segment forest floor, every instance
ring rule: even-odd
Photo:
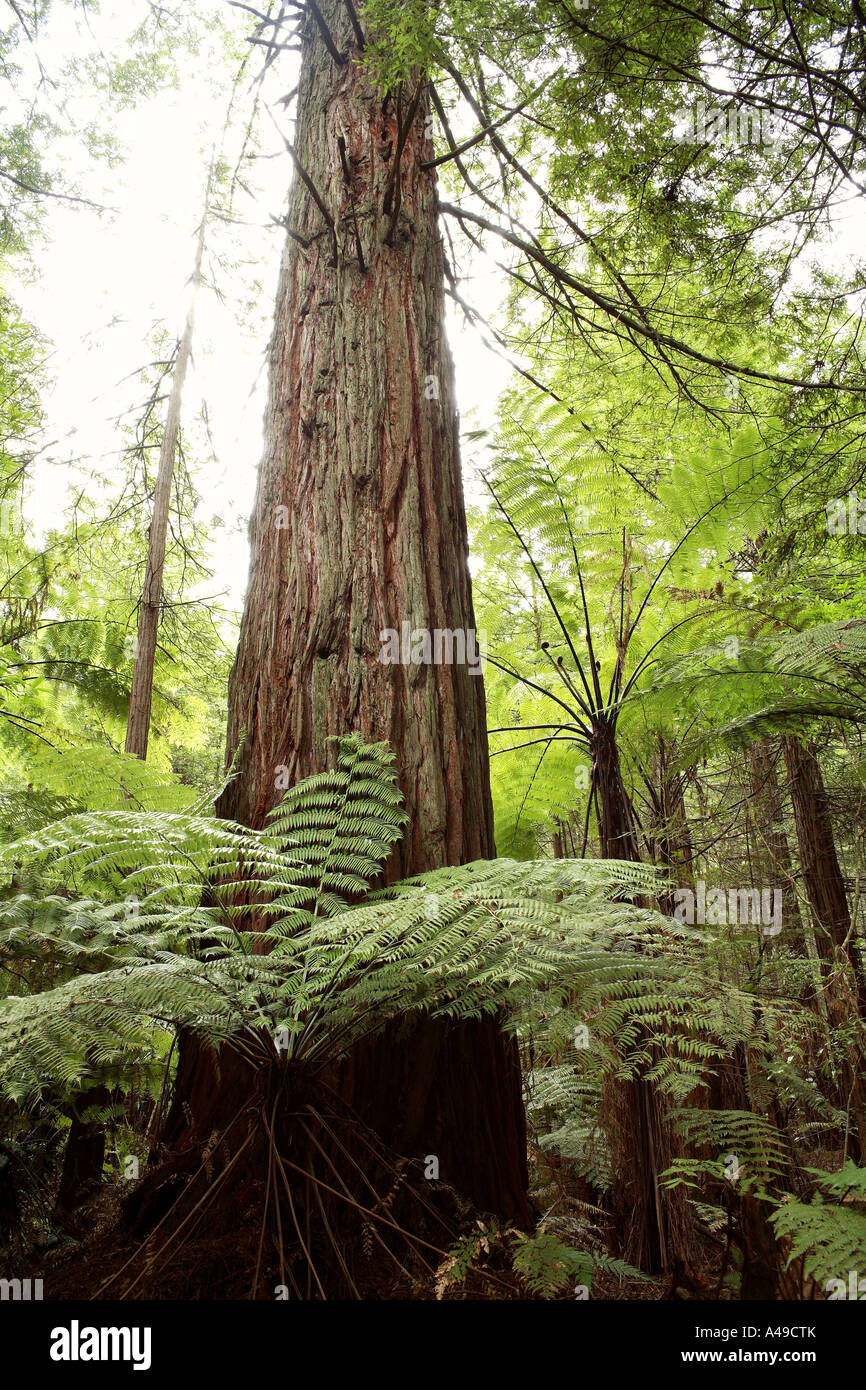
[[[29,1277],[43,1278],[46,1300],[58,1301],[130,1299],[185,1300],[250,1300],[258,1266],[257,1298],[272,1299],[281,1280],[275,1249],[260,1253],[264,1184],[250,1183],[216,1229],[209,1221],[207,1235],[197,1239],[193,1225],[181,1240],[179,1230],[156,1230],[145,1251],[141,1235],[131,1230],[124,1209],[131,1192],[128,1182],[106,1181],[95,1195],[64,1220],[62,1231],[53,1226],[51,1248],[20,1250],[18,1264]],[[525,1300],[543,1297],[569,1301],[581,1297],[573,1281],[545,1295],[531,1292],[512,1267],[507,1243],[493,1235],[462,1276],[454,1268],[454,1250],[414,1257],[404,1247],[390,1256],[362,1234],[350,1256],[360,1296],[369,1300]],[[615,1254],[615,1233],[594,1192],[534,1154],[532,1199],[541,1229],[574,1250],[590,1250],[605,1257]],[[592,1301],[654,1301],[737,1297],[723,1279],[723,1242],[709,1234],[689,1274],[679,1270],[657,1279],[621,1277],[598,1267],[592,1276]],[[290,1277],[316,1297],[316,1288],[301,1250],[287,1256]],[[497,1229],[479,1213],[471,1213],[454,1240],[473,1238],[477,1228]]]

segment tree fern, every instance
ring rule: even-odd
[[[278,1029],[287,1030],[286,1056],[298,1061],[338,1053],[398,1015],[421,1011],[460,1018],[495,1012],[545,983],[570,979],[580,969],[582,943],[619,931],[631,918],[648,931],[653,916],[621,900],[648,888],[653,871],[619,863],[486,861],[425,874],[370,894],[360,905],[352,904],[368,880],[377,874],[399,833],[402,817],[386,750],[341,740],[336,768],[306,781],[281,804],[266,831],[256,832],[205,816],[171,812],[102,811],[69,816],[3,848],[5,869],[78,896],[52,896],[54,950],[83,971],[50,990],[3,1000],[4,1041],[0,1055],[0,1085],[18,1101],[50,1082],[70,1086],[88,1075],[92,1062],[114,1066],[128,1049],[141,1046],[150,1027],[194,1030],[213,1044],[229,1042],[247,1055],[266,1056]],[[5,902],[2,915],[11,950],[30,902],[19,893]]]

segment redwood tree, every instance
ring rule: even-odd
[[[850,914],[842,871],[839,863],[829,806],[820,766],[814,748],[803,744],[794,735],[784,735],[782,742],[795,821],[803,881],[816,926],[816,945],[825,976],[841,966],[851,973],[854,1003],[861,1017],[866,1017],[866,983],[856,948],[850,948]],[[827,999],[833,1013],[838,991],[831,990],[832,999]]]
[[[785,735],[782,741],[797,834],[801,871],[815,926],[815,937],[830,1022],[845,1027],[853,1017],[866,1018],[866,983],[858,949],[851,942],[851,920],[843,876],[839,862],[826,790],[815,748],[792,735]],[[866,1125],[866,1087],[864,1083],[862,1047],[851,1042],[841,1058],[837,1081],[839,1104],[852,1110],[856,1118],[856,1131],[849,1136],[850,1146],[858,1161],[863,1162]]]
[[[424,75],[382,99],[360,60],[360,23],[341,0],[324,0],[303,23],[293,181],[271,347],[265,447],[251,525],[252,561],[238,650],[229,688],[228,753],[239,771],[218,802],[219,813],[259,829],[284,788],[326,766],[330,737],[352,731],[392,744],[409,820],[405,836],[388,861],[387,879],[495,855],[483,684],[476,662],[389,662],[384,633],[403,629],[460,632],[473,653],[474,625],[452,367],[443,327],[443,265],[435,171],[423,167],[433,156]],[[485,1210],[519,1223],[528,1222],[524,1119],[516,1047],[492,1019],[460,1024],[426,1020],[407,1037],[385,1036],[355,1052],[335,1080],[346,1103],[397,1152],[412,1157],[436,1154],[442,1179]],[[246,1079],[227,1057],[216,1074],[211,1057],[186,1043],[165,1136],[176,1148],[200,1144],[237,1102]]]

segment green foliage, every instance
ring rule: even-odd
[[[771,1217],[777,1237],[787,1242],[788,1264],[802,1256],[804,1272],[826,1288],[830,1280],[839,1280],[847,1286],[850,1271],[855,1271],[861,1278],[866,1265],[866,1210],[862,1201],[866,1195],[866,1169],[858,1167],[849,1160],[837,1173],[816,1169],[809,1169],[819,1188],[809,1204],[790,1197],[781,1203]],[[853,1195],[857,1198],[857,1205],[845,1202]]]
[[[320,1068],[366,1038],[424,1013],[449,1020],[502,1015],[531,1061],[527,1098],[537,1169],[557,1162],[604,1193],[616,1178],[609,1092],[640,1075],[671,1114],[682,1150],[665,1181],[689,1187],[706,1219],[717,1222],[725,1152],[738,1158],[741,1190],[769,1202],[794,1170],[804,1185],[772,1217],[789,1254],[818,1279],[864,1268],[863,1168],[807,1169],[802,1159],[852,1126],[834,1081],[863,1047],[856,1013],[827,1027],[805,900],[796,930],[787,909],[803,882],[789,810],[762,818],[760,788],[744,786],[740,750],[782,731],[821,737],[857,948],[864,838],[864,584],[860,533],[827,536],[833,501],[861,484],[863,369],[855,304],[863,267],[805,262],[826,234],[845,183],[863,186],[861,18],[836,2],[803,11],[715,1],[672,19],[664,6],[463,0],[435,5],[374,0],[361,8],[367,71],[403,119],[430,79],[459,139],[489,133],[441,170],[465,217],[440,203],[457,287],[462,233],[507,240],[512,297],[491,331],[529,374],[503,400],[484,466],[493,504],[474,515],[477,613],[492,648],[487,675],[499,859],[440,870],[381,888],[383,870],[406,821],[386,747],[341,739],[331,768],[288,791],[260,833],[213,817],[209,804],[221,767],[230,622],[214,601],[198,601],[212,538],[196,518],[196,431],[186,424],[172,509],[149,763],[120,756],[159,427],[157,406],[174,344],[159,330],[142,381],[150,397],[115,473],[90,478],[67,526],[39,539],[27,527],[30,463],[46,442],[39,403],[44,347],[7,298],[0,302],[0,862],[0,1091],[13,1111],[79,1104],[98,1081],[154,1095],[179,1029],[252,1057]],[[89,190],[66,187],[54,138],[68,129],[96,159],[119,156],[110,114],[180,84],[185,56],[214,44],[236,62],[247,37],[198,7],[131,6],[120,49],[72,60],[45,81],[37,43],[59,6],[10,6],[0,40],[3,81],[23,88],[34,75],[34,101],[6,105],[0,131],[1,249],[32,250],[40,198],[85,204]],[[672,885],[715,870],[729,882],[785,882],[785,937],[688,929],[650,909]],[[514,1238],[514,1266],[533,1295],[556,1296],[600,1266],[620,1278],[637,1272],[542,1230],[535,1238],[480,1227],[458,1246],[444,1276],[458,1283],[497,1240]],[[583,857],[602,847],[596,732],[610,726],[646,866]],[[775,140],[683,139],[682,121],[702,101],[772,113],[781,127]],[[706,1084],[736,1052],[751,1109],[706,1108]],[[233,237],[231,197],[243,174],[217,157]],[[74,116],[81,92],[99,108],[99,121]],[[42,98],[57,88],[64,120]],[[136,1147],[120,1127],[118,1158]],[[436,153],[452,143],[443,120]]]
[[[124,1056],[147,1045],[150,1030],[190,1028],[212,1043],[230,1042],[246,1054],[266,1056],[279,1029],[286,1030],[285,1054],[294,1061],[339,1054],[392,1020],[421,1012],[463,1019],[514,1007],[541,986],[572,980],[580,970],[582,947],[633,921],[639,930],[650,930],[652,915],[613,899],[647,888],[647,870],[621,863],[485,861],[417,876],[373,893],[354,906],[362,884],[377,872],[398,836],[401,823],[386,748],[341,739],[336,767],[295,788],[273,818],[274,828],[258,833],[192,812],[98,811],[68,817],[2,849],[7,875],[35,879],[52,916],[47,931],[59,960],[79,972],[52,988],[3,1000],[0,1087],[19,1104],[50,1083],[70,1087],[86,1079],[93,1065],[122,1067]],[[21,928],[36,905],[31,893],[9,895],[1,911],[7,950],[43,951],[46,939]]]
[[[364,63],[382,95],[404,83],[411,84],[411,90],[403,94],[407,105],[410,100],[419,74],[431,66],[435,53],[434,32],[436,10],[421,0],[368,0],[364,7],[364,20],[369,39],[364,52]]]
[[[608,1142],[599,1121],[601,1086],[599,1076],[573,1065],[553,1063],[533,1070],[528,1080],[529,1099],[527,1108],[530,1124],[535,1128],[541,1150],[552,1150],[569,1160],[574,1172],[588,1181],[600,1192],[608,1191],[611,1180],[611,1164]]]
[[[532,1236],[520,1234],[516,1237],[513,1253],[513,1267],[524,1279],[531,1293],[541,1297],[551,1297],[563,1291],[572,1281],[591,1291],[593,1273],[597,1267],[618,1278],[647,1278],[641,1271],[626,1263],[601,1254],[577,1250],[567,1246],[550,1233],[542,1233]]]
[[[683,1182],[693,1184],[698,1177],[708,1177],[720,1184],[727,1180],[734,1180],[742,1191],[763,1191],[788,1172],[789,1154],[785,1137],[770,1120],[751,1111],[680,1109],[673,1117],[677,1128],[691,1147],[711,1153],[712,1157],[677,1160],[662,1178],[667,1186],[674,1187]],[[736,1164],[732,1178],[725,1165],[728,1158]]]
[[[589,1297],[595,1270],[601,1270],[617,1279],[630,1278],[644,1281],[648,1276],[629,1264],[600,1252],[577,1249],[562,1242],[554,1235],[542,1230],[533,1235],[507,1228],[502,1231],[494,1221],[488,1224],[476,1220],[476,1227],[463,1235],[450,1251],[437,1272],[437,1296],[441,1298],[449,1286],[463,1284],[468,1275],[499,1248],[504,1247],[509,1253],[512,1267],[532,1296],[543,1299],[563,1296],[576,1285],[575,1296]]]

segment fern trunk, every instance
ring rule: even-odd
[[[75,1104],[70,1107],[70,1128],[65,1148],[63,1164],[56,1202],[56,1212],[61,1224],[68,1224],[75,1210],[96,1194],[101,1182],[105,1155],[105,1126],[101,1121],[80,1119],[78,1111],[108,1105],[110,1097],[106,1086],[96,1086],[78,1093]]]
[[[659,1176],[675,1157],[674,1138],[662,1098],[641,1068],[628,1081],[608,1083],[605,1105],[614,1163],[613,1207],[623,1239],[624,1258],[653,1274],[690,1262],[689,1220],[680,1189],[662,1190]],[[615,734],[604,719],[595,722],[591,748],[601,855],[640,863],[641,855],[634,812],[623,778]]]
[[[747,1183],[741,1183],[738,1178],[725,1184],[724,1201],[742,1258],[739,1298],[744,1301],[785,1299],[797,1297],[795,1278],[786,1271],[786,1251],[776,1239],[771,1221],[769,1203],[754,1193]],[[749,1054],[743,1043],[737,1043],[731,1054],[717,1061],[708,1079],[708,1110],[761,1113],[764,1107],[755,1103],[750,1085]],[[764,1187],[781,1201],[781,1194],[793,1186],[793,1175],[789,1172],[764,1179]],[[769,1116],[781,1130],[783,1121],[775,1095],[770,1093]],[[753,1166],[759,1170],[761,1156],[735,1155],[742,1162],[746,1174],[750,1176]],[[761,1019],[758,1031],[767,1043],[766,1020]],[[708,1156],[718,1159],[718,1154],[711,1150]]]
[[[668,867],[673,879],[681,884],[691,883],[694,879],[694,854],[684,792],[685,775],[677,770],[674,755],[674,749],[660,736],[656,743],[653,775],[655,787],[651,789],[655,816],[654,834],[654,859]],[[667,915],[674,915],[676,902],[673,892],[660,896],[660,908]]]

